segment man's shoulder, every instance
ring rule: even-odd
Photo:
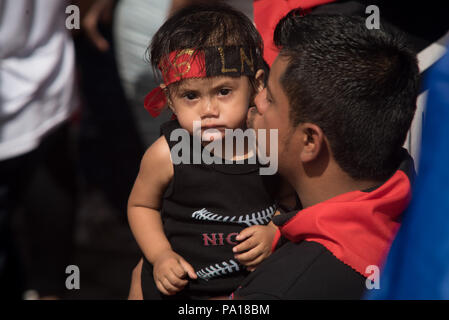
[[[278,249],[253,272],[244,281],[235,294],[235,298],[252,299],[361,299],[365,289],[365,278],[350,267],[339,260],[321,244],[314,242],[303,241],[298,243],[288,242]]]

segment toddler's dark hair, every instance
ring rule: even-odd
[[[153,68],[158,75],[158,65],[170,52],[185,49],[193,49],[197,51],[210,47],[221,46],[244,46],[255,48],[256,56],[254,59],[255,66],[264,66],[263,57],[263,40],[250,19],[242,13],[223,3],[216,3],[212,5],[204,4],[189,6],[177,12],[166,21],[155,34],[151,42],[149,49],[149,57]],[[217,56],[216,63],[220,63]]]

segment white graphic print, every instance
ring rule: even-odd
[[[197,276],[202,279],[206,281],[207,281],[212,278],[231,273],[240,271],[240,269],[239,264],[235,261],[231,259],[228,261],[224,261],[220,263],[214,264],[216,265],[211,265],[196,272]]]
[[[196,211],[192,213],[192,218],[199,220],[206,220],[211,221],[232,223],[239,224],[244,224],[248,226],[257,225],[261,225],[266,224],[270,222],[272,217],[276,211],[276,205],[273,204],[266,209],[250,214],[239,216],[224,216],[217,214],[212,213],[205,208]]]

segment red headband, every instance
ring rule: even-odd
[[[166,86],[183,79],[192,78],[200,78],[206,76],[205,67],[205,61],[204,54],[201,50],[195,53],[193,49],[186,49],[172,52],[168,55],[168,59],[164,59],[159,65],[159,68],[162,74],[163,81]],[[153,117],[157,117],[160,113],[167,102],[166,97],[161,87],[157,86],[145,97],[144,104],[145,107]]]
[[[246,75],[253,76],[258,68],[260,68],[260,61],[253,58],[262,55],[255,50],[243,47],[230,46],[220,47],[207,48],[203,50],[185,49],[171,52],[165,60],[164,58],[158,66],[162,74],[163,81],[166,86],[178,81],[191,78],[199,78],[216,76],[220,75],[237,76]],[[157,86],[145,98],[144,105],[147,110],[153,117],[157,117],[167,103],[166,97],[161,87]]]

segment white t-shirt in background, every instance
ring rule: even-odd
[[[77,103],[74,87],[74,67],[75,57],[73,44],[70,33],[65,26],[67,1],[58,0],[0,0],[0,161],[22,155],[36,148],[44,135],[68,118]]]

